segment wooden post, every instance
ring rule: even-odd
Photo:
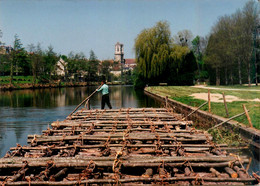
[[[84,107],[88,109],[89,111],[90,109],[90,100],[89,98],[86,102]]]
[[[165,99],[166,108],[168,108],[168,96],[166,96]]]
[[[221,94],[223,95],[223,99],[226,113],[226,116],[229,117],[229,115],[226,101],[224,92]]]
[[[253,128],[253,127],[250,116],[249,117],[248,110],[246,108],[245,104],[243,104],[243,108],[248,120],[250,127]]]
[[[210,89],[208,89],[208,106],[209,112],[211,112],[211,108],[210,97]]]

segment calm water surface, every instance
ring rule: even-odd
[[[46,129],[53,121],[64,120],[74,109],[77,105],[98,87],[91,87],[61,88],[46,89],[9,91],[1,92],[0,90],[0,157],[3,157],[10,147],[15,147],[17,143],[23,145],[27,145],[27,134],[41,134],[41,131]],[[113,108],[133,107],[160,107],[160,103],[145,95],[141,92],[135,91],[132,86],[110,86],[110,100]],[[101,107],[101,93],[95,93],[90,100],[90,107],[94,109]]]
[[[57,88],[49,89],[27,90],[8,91],[2,92],[0,90],[0,157],[3,157],[10,147],[15,147],[18,142],[21,145],[27,145],[27,134],[41,134],[41,131],[46,129],[53,121],[64,120],[76,106],[96,89],[96,87],[78,87],[76,88]],[[160,107],[162,104],[147,96],[141,91],[134,91],[133,86],[110,86],[110,100],[113,108],[117,108],[130,107],[134,108],[141,107]],[[250,151],[243,152],[253,159],[250,170],[256,172],[260,170],[260,166],[259,161],[254,157],[259,155],[255,155]],[[90,107],[94,109],[100,108],[101,100],[101,93],[97,93],[91,98]]]

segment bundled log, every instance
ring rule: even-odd
[[[242,156],[238,158],[235,156],[228,155],[220,148],[227,147],[226,143],[217,145],[212,142],[212,136],[205,132],[191,128],[192,121],[180,121],[181,115],[171,113],[172,110],[148,108],[150,109],[143,109],[81,110],[69,117],[64,121],[51,123],[53,128],[43,131],[43,135],[28,135],[28,140],[29,146],[18,146],[10,149],[9,157],[0,159],[0,179],[3,183],[7,181],[9,185],[80,185],[95,184],[99,185],[108,184],[127,184],[131,185],[154,184],[211,184],[215,183],[222,184],[251,184],[255,183],[255,179],[249,177],[245,171],[237,166],[250,161],[246,157]],[[233,169],[228,167],[232,165]]]
[[[237,178],[238,176],[238,174],[232,169],[228,167],[226,167],[224,168],[227,173],[232,177],[230,178]]]

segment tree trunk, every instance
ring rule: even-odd
[[[258,85],[258,78],[257,80],[258,76],[257,69],[258,71],[257,66],[257,61],[256,56],[257,58],[256,53],[255,51],[255,65],[254,63],[255,67],[255,82],[257,87]]]
[[[250,62],[249,61],[247,66],[248,66],[247,72],[248,70],[248,85],[250,88],[251,84],[251,76],[250,75],[251,71],[250,67],[251,68]]]
[[[238,70],[239,80],[239,84],[242,85],[242,81],[241,72],[241,62],[239,58],[238,61]]]
[[[234,84],[233,80],[234,82],[233,77],[233,71],[231,67],[230,76],[230,82],[232,86]]]
[[[219,86],[220,84],[220,78],[219,69],[220,68],[216,67],[216,86]]]
[[[227,67],[225,67],[225,85],[228,85],[228,78]]]

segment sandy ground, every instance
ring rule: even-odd
[[[229,95],[225,95],[226,101],[226,102],[241,101],[247,101],[260,102],[260,99],[259,98],[253,99],[241,99],[235,96]],[[211,102],[223,102],[223,98],[222,94],[212,93],[211,92],[210,97]],[[197,99],[201,99],[207,101],[208,99],[208,93],[196,93],[189,95],[192,96]]]
[[[212,87],[208,87],[204,85],[195,85],[197,86],[193,86],[191,87],[198,88],[209,89],[224,90],[229,90],[244,91],[250,91],[250,92],[252,91],[255,92],[253,91],[260,92],[260,90],[256,89],[237,89],[223,88]]]

